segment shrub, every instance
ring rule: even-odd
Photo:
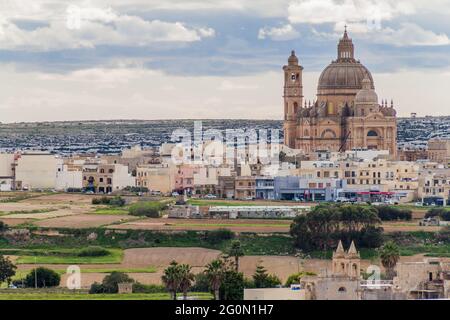
[[[0,232],[7,230],[8,227],[7,224],[2,221],[0,221]]]
[[[120,207],[124,206],[126,201],[121,197],[120,196],[116,196],[110,199],[109,200],[109,205],[114,206],[116,206]]]
[[[38,267],[38,268],[31,270],[29,274],[25,277],[25,283],[26,287],[35,287],[36,284],[38,288],[48,287],[54,287],[59,286],[61,278],[59,274],[53,270],[46,268],[42,267]]]
[[[286,287],[290,287],[293,284],[299,284],[302,277],[307,276],[315,276],[316,274],[312,272],[299,272],[301,273],[291,274],[286,281],[285,285]]]
[[[91,286],[89,292],[89,294],[97,294],[104,293],[104,290],[103,285],[97,282],[94,282]]]
[[[206,274],[204,273],[200,273],[195,276],[195,280],[194,284],[191,289],[191,291],[196,292],[210,292],[210,287],[208,278]]]
[[[395,207],[387,206],[379,206],[381,207],[377,207],[377,210],[379,218],[383,221],[402,220],[406,220],[408,221],[412,219],[412,211],[410,210],[404,209],[400,209]]]
[[[219,229],[217,230],[207,231],[205,235],[205,240],[211,244],[217,244],[222,242],[223,241],[229,240],[233,239],[235,235],[231,230],[225,229]]]
[[[126,191],[136,193],[145,193],[149,192],[149,189],[146,187],[129,186],[128,186],[123,190]]]
[[[147,285],[137,282],[136,281],[133,285],[133,293],[162,293],[166,292],[166,290],[165,286],[161,285],[157,285],[153,284]]]
[[[110,252],[106,249],[102,247],[96,246],[89,246],[89,247],[82,249],[78,254],[78,256],[83,257],[95,257],[106,256],[110,254]]]
[[[93,205],[97,205],[101,204],[101,199],[99,198],[93,198],[91,202]]]
[[[106,293],[118,293],[118,284],[121,283],[133,282],[135,281],[126,274],[122,272],[113,271],[110,275],[105,276],[102,282],[103,292]]]
[[[122,197],[118,196],[116,196],[112,198],[104,196],[100,198],[93,198],[92,200],[92,204],[94,205],[98,205],[102,204],[103,205],[120,206],[124,206],[126,202]]]
[[[160,211],[165,209],[167,207],[166,206],[160,203],[161,202],[139,202],[135,203],[130,206],[129,211],[131,215],[140,216],[145,216],[155,218],[159,218],[160,216]]]
[[[446,221],[450,221],[450,211],[447,210],[443,208],[432,208],[426,213],[425,218],[435,217],[439,217],[442,220]]]

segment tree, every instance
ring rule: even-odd
[[[208,279],[210,287],[213,292],[215,300],[219,300],[219,290],[221,286],[224,274],[224,262],[218,259],[211,262],[206,266],[206,270],[204,271]]]
[[[177,293],[179,289],[181,280],[181,275],[179,266],[177,262],[176,261],[172,261],[170,265],[164,271],[164,273],[162,277],[162,281],[166,287],[167,290],[171,293],[173,301],[177,299]]]
[[[220,288],[220,298],[223,300],[243,300],[243,296],[244,292],[245,282],[243,274],[232,269],[229,269],[224,272],[222,284]]]
[[[323,204],[315,207],[309,212],[304,215],[297,216],[291,225],[290,234],[294,239],[294,243],[297,248],[307,251],[316,250],[320,250],[325,251],[336,246],[338,240],[342,239],[344,243],[350,243],[353,239],[359,247],[372,247],[380,244],[379,240],[383,230],[379,226],[381,221],[377,213],[376,209],[357,205],[327,204]],[[366,246],[366,242],[371,244]]]
[[[285,286],[288,287],[289,287],[293,284],[300,284],[300,281],[302,277],[307,276],[316,276],[316,274],[312,272],[301,272],[299,273],[291,274],[286,281]]]
[[[46,268],[42,267],[38,267],[38,268],[31,270],[29,274],[25,277],[25,285],[28,287],[36,287],[40,288],[49,287],[54,287],[59,286],[61,278],[59,274],[53,270]]]
[[[228,251],[228,255],[235,258],[234,259],[235,271],[238,272],[239,270],[239,258],[243,256],[244,256],[244,252],[241,246],[241,242],[238,240],[234,240],[233,242],[232,240],[231,246]]]
[[[389,241],[381,248],[380,252],[380,256],[381,262],[383,266],[386,270],[386,275],[388,279],[392,279],[395,275],[395,273],[394,269],[400,257],[400,253],[399,248],[394,242],[390,241]]]
[[[183,296],[184,300],[187,300],[187,294],[189,289],[192,285],[193,281],[195,280],[195,276],[191,271],[191,266],[187,265],[188,264],[183,264],[178,266],[180,274],[180,279],[179,290],[183,292]]]
[[[0,221],[0,232],[7,230],[8,227],[7,224],[6,224],[2,221]]]
[[[277,276],[268,274],[266,269],[261,265],[257,265],[255,272],[253,275],[253,280],[255,288],[272,288],[276,286],[281,284],[280,280]]]
[[[0,255],[0,284],[7,281],[8,287],[11,282],[12,277],[16,274],[16,271],[14,271],[18,268],[7,258],[2,255]]]
[[[118,293],[119,289],[118,288],[118,284],[121,283],[132,283],[135,281],[126,274],[122,272],[119,272],[115,271],[110,274],[104,277],[104,278],[102,282],[103,292],[106,293]]]

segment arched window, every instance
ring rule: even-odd
[[[305,128],[304,135],[305,136],[309,136],[309,131],[306,129]]]
[[[340,287],[338,290],[339,293],[345,293],[346,292],[346,288],[344,287]]]
[[[378,133],[376,131],[372,130],[370,130],[367,135],[369,137],[377,137],[378,135]]]
[[[294,113],[296,114],[298,110],[298,103],[296,102],[294,102]]]

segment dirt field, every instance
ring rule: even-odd
[[[133,221],[111,226],[108,228],[121,229],[156,230],[214,230],[224,228],[237,232],[289,232],[290,220],[249,219],[239,219],[235,220],[221,219],[166,219],[168,218],[154,219],[150,218],[141,220]]]
[[[62,228],[81,228],[100,227],[105,225],[109,225],[115,223],[122,222],[133,219],[136,219],[136,217],[130,216],[103,215],[76,214],[78,215],[73,215],[61,217],[34,222],[34,224],[41,227]]]
[[[433,232],[437,232],[443,228],[439,226],[418,226],[419,222],[414,220],[410,222],[387,222],[382,224],[382,228],[383,227],[385,232],[389,233],[390,232],[396,232],[400,231],[405,232],[422,231]]]

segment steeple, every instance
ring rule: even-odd
[[[351,38],[349,38],[347,31],[347,26],[345,26],[345,30],[343,36],[340,40],[338,46],[338,61],[343,62],[355,62],[354,55],[354,46]]]
[[[347,253],[349,257],[359,257],[359,253],[357,252],[356,247],[353,240],[352,241],[350,247]]]
[[[333,258],[344,257],[345,255],[345,253],[341,239],[338,244],[337,248],[333,255],[335,257]]]

